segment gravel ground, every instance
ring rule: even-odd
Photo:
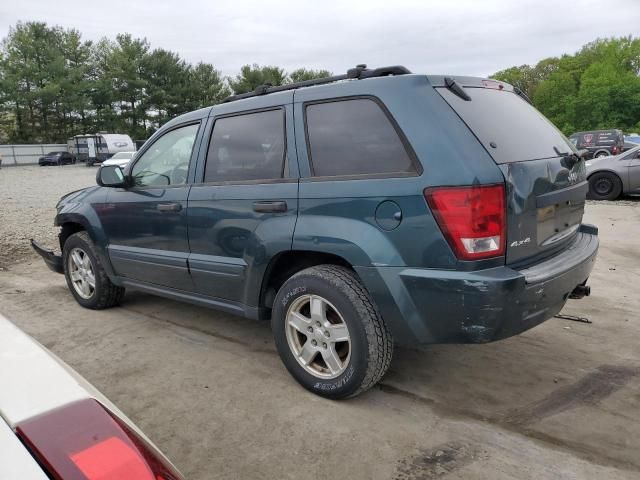
[[[58,231],[53,225],[56,204],[61,195],[95,184],[96,168],[88,168],[83,164],[58,167],[44,167],[34,166],[1,168],[0,174],[0,267],[6,268],[10,264],[19,262],[35,254],[30,247],[29,241],[32,237],[45,245],[58,249],[57,235]]]

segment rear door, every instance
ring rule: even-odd
[[[188,224],[190,247],[189,265],[196,291],[201,294],[221,299],[228,303],[257,305],[262,275],[273,254],[290,249],[298,210],[298,172],[293,131],[292,92],[248,101],[256,108],[239,112],[233,103],[214,108],[203,148],[205,153],[199,164],[196,181],[189,195],[188,208]]]
[[[521,97],[507,84],[490,80],[463,78],[459,84],[470,99],[465,99],[446,86],[441,86],[436,89],[467,125],[497,163],[505,178],[507,190],[507,245],[506,260],[508,264],[525,264],[548,256],[565,248],[575,237],[583,216],[587,186],[584,162],[573,155],[575,148],[557,128],[539,112]]]

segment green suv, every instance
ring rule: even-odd
[[[52,270],[65,274],[70,291],[81,306],[100,310],[120,303],[126,289],[139,290],[256,319],[270,319],[277,349],[287,369],[303,387],[329,398],[351,397],[377,384],[390,365],[394,344],[413,346],[434,343],[479,343],[505,338],[534,327],[559,312],[569,297],[579,298],[590,293],[586,283],[598,252],[597,228],[582,223],[587,187],[584,162],[566,138],[509,84],[480,78],[417,75],[400,66],[371,69],[361,65],[342,75],[278,87],[264,86],[250,93],[228,98],[226,102],[174,118],[151,137],[124,170],[116,166],[101,167],[96,186],[63,196],[56,209],[62,256],[34,244]]]

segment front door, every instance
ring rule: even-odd
[[[227,105],[217,109],[217,116],[212,119],[212,131],[204,160],[196,173],[196,182],[190,192],[188,206],[188,223],[191,253],[189,259],[190,270],[197,292],[226,302],[257,306],[262,275],[269,261],[277,251],[290,250],[297,213],[297,163],[293,133],[287,136],[287,131],[293,125],[291,104],[282,104],[283,97],[276,99],[264,98],[265,107],[259,110],[229,114],[221,113]]]
[[[108,251],[112,264],[117,275],[133,280],[188,291],[193,290],[187,264],[189,249],[187,233],[187,200],[190,187],[187,182],[189,167],[200,124],[200,122],[179,126],[166,132],[141,152],[131,170],[132,187],[125,189],[113,189],[109,191],[107,201],[99,213],[109,242]]]

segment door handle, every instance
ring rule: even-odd
[[[261,213],[286,212],[287,210],[287,203],[284,201],[257,201],[253,203],[253,211]]]
[[[157,206],[157,210],[161,212],[178,212],[182,210],[182,205],[179,203],[166,203],[164,204],[158,204]]]

